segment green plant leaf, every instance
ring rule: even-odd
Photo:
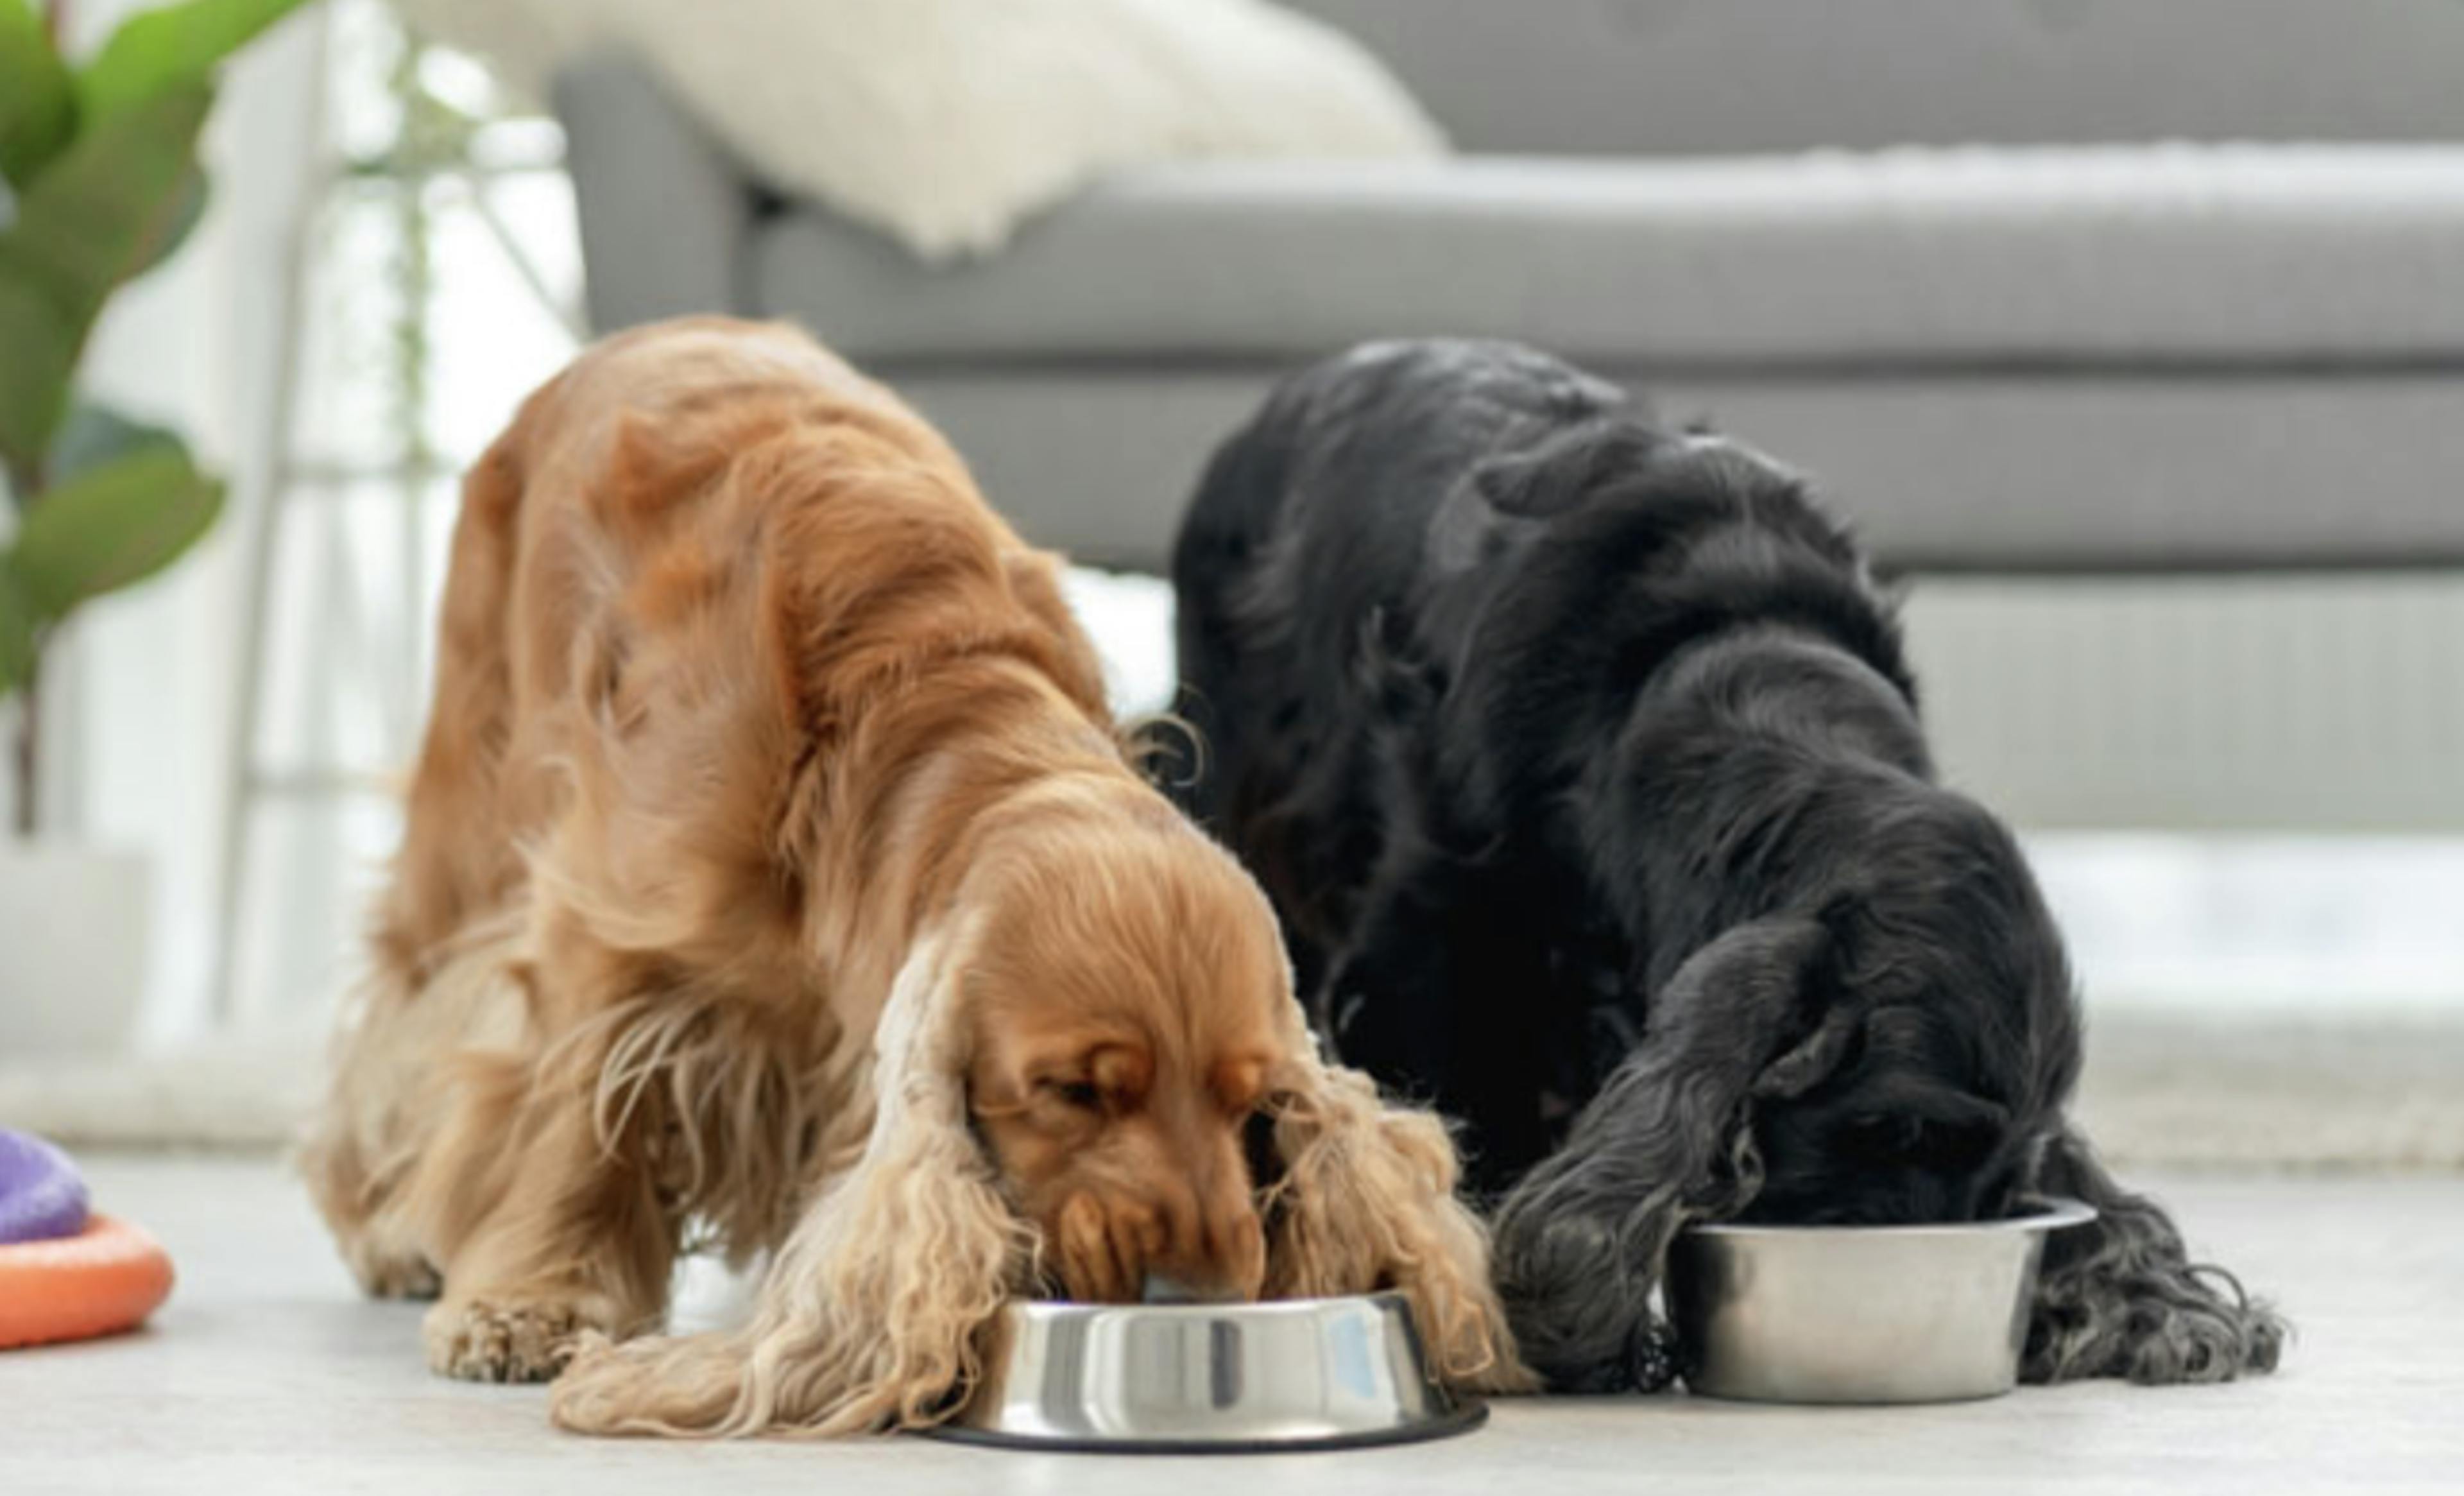
[[[209,81],[215,65],[301,4],[304,0],[187,0],[139,13],[121,25],[75,80],[78,103],[88,119],[143,103],[170,90]]]
[[[0,236],[0,455],[22,469],[38,463],[67,408],[70,383],[93,324],[115,287],[158,258],[184,231],[195,140],[212,100],[209,87],[194,82],[88,123],[21,197],[16,224]]]
[[[136,451],[165,448],[177,451],[184,450],[180,436],[171,429],[132,417],[99,402],[80,400],[76,403],[53,442],[46,470],[50,485],[65,485],[91,470]]]
[[[15,574],[9,555],[0,552],[0,699],[6,699],[27,677],[36,654],[35,617]]]
[[[23,187],[65,144],[75,126],[75,90],[72,77],[51,44],[42,19],[29,0],[0,0],[0,178]]]
[[[36,620],[55,623],[89,599],[137,583],[168,565],[207,532],[221,510],[223,485],[199,472],[180,443],[146,440],[128,452],[87,469],[74,479],[49,487],[24,514],[11,557],[11,567]]]
[[[0,454],[12,472],[32,472],[64,408],[69,379],[83,335],[65,310],[44,297],[41,286],[10,276],[6,263],[5,236],[0,236]],[[20,504],[30,495],[18,494]]]
[[[174,195],[143,250],[142,256],[129,270],[126,278],[131,279],[143,275],[175,253],[201,220],[209,200],[210,178],[202,166],[193,165],[174,189]]]

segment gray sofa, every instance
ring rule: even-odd
[[[2464,3],[2428,0],[1301,0],[1381,54],[1447,127],[1463,156],[1441,164],[1199,163],[1125,171],[1033,223],[998,257],[936,270],[818,206],[778,199],[713,144],[643,67],[605,56],[568,69],[556,93],[570,143],[594,319],[605,329],[689,310],[793,317],[899,386],[952,433],[996,499],[1034,538],[1099,564],[1156,568],[1202,459],[1282,368],[1366,337],[1441,333],[1526,338],[1647,390],[1669,415],[1705,418],[1817,472],[1890,564],[1904,569],[2018,571],[2464,564]]]

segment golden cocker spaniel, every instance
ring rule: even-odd
[[[1525,1386],[1440,1122],[1383,1105],[1364,1077],[1321,1062],[1302,1017],[1268,907],[1250,878],[1134,774],[1105,708],[1096,657],[1058,596],[1052,557],[1028,548],[986,507],[954,451],[897,399],[787,327],[693,319],[609,338],[534,395],[467,481],[445,601],[434,710],[409,795],[407,840],[374,924],[372,983],[341,1040],[334,1089],[303,1156],[319,1205],[369,1292],[439,1295],[425,1323],[430,1365],[460,1378],[558,1380],[554,1418],[587,1431],[835,1434],[933,1423],[964,1397],[997,1310],[1016,1294],[1127,1301],[1157,1286],[1233,1299],[1405,1289],[1445,1377],[1474,1387]],[[707,1241],[738,1260],[773,1254],[751,1322],[734,1331],[669,1338],[657,1331],[678,1252]]]

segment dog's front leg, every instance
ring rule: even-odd
[[[506,1136],[489,1141],[512,1152],[502,1189],[480,1217],[460,1232],[445,1264],[444,1293],[425,1318],[425,1340],[431,1369],[461,1379],[508,1382],[546,1380],[561,1371],[581,1332],[594,1329],[621,1338],[652,1327],[662,1318],[677,1229],[648,1171],[622,1147],[605,1147],[594,1121],[591,1088],[543,1074],[529,1078]]]

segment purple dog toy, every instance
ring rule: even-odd
[[[84,1230],[89,1213],[87,1186],[67,1155],[50,1143],[27,1133],[0,1128],[0,1244],[73,1237]]]

